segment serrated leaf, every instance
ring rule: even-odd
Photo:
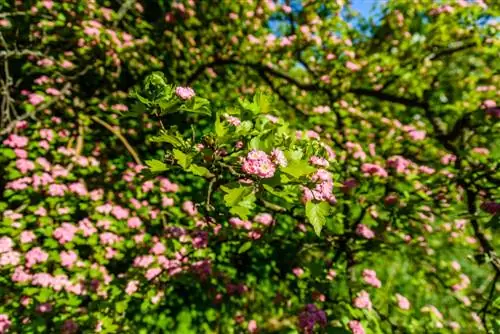
[[[213,177],[214,175],[206,168],[205,167],[194,164],[191,164],[189,168],[189,169],[187,170],[196,175],[204,177]]]
[[[226,129],[220,119],[220,115],[218,114],[216,115],[215,128],[215,133],[217,138],[219,138],[223,137],[226,133]]]
[[[173,134],[163,133],[161,135],[153,137],[151,140],[153,142],[167,142],[171,144],[175,147],[179,147],[183,146],[184,142],[182,138],[179,138]]]
[[[154,159],[152,160],[147,160],[146,163],[150,169],[151,172],[155,173],[162,172],[168,170],[168,166],[164,163],[161,161]]]
[[[185,169],[186,169],[190,166],[192,159],[190,156],[179,150],[175,149],[174,148],[173,153],[174,157],[177,161],[179,165]]]
[[[248,195],[252,192],[252,188],[248,187],[244,187],[240,186],[235,188],[230,188],[225,186],[221,186],[221,188],[225,193],[226,191],[226,195],[224,195],[224,199],[226,206],[231,207],[235,206],[241,202]]]
[[[239,247],[238,254],[241,254],[247,251],[252,247],[252,242],[250,241],[245,242],[240,248]]]
[[[281,171],[287,174],[296,178],[309,174],[317,170],[316,169],[316,168],[310,165],[307,161],[303,160],[299,160],[297,161],[291,161],[288,165],[287,167],[281,168]]]
[[[326,202],[315,203],[310,201],[306,203],[306,215],[309,221],[313,227],[316,234],[319,236],[322,229],[326,222],[326,216],[328,216],[330,205]]]

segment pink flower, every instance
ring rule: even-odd
[[[336,271],[332,269],[330,269],[327,274],[326,279],[330,281],[333,281],[334,279],[337,275]]]
[[[127,224],[129,228],[139,228],[142,224],[142,222],[140,218],[136,217],[132,217],[128,219]]]
[[[38,305],[37,304],[36,310],[37,312],[42,313],[47,313],[52,311],[52,305],[49,303],[43,303]]]
[[[195,216],[198,212],[198,211],[195,205],[192,201],[185,201],[182,206],[183,211],[190,216]]]
[[[372,306],[372,305],[369,294],[364,290],[360,291],[362,292],[359,292],[353,302],[353,305],[357,308],[366,309],[371,310]]]
[[[139,281],[135,280],[129,282],[128,283],[125,290],[126,294],[131,295],[137,291],[138,289]]]
[[[313,108],[313,113],[320,114],[328,113],[332,111],[331,110],[329,106],[317,106]]]
[[[160,242],[158,242],[154,244],[154,245],[150,250],[151,253],[158,255],[162,254],[166,251],[166,247]]]
[[[53,6],[53,1],[49,0],[43,0],[42,3],[42,4],[46,9],[51,10]]]
[[[252,333],[256,333],[258,328],[257,325],[256,321],[254,320],[250,320],[248,324],[248,328],[247,326],[249,332]]]
[[[254,221],[263,225],[268,226],[272,224],[273,220],[273,218],[271,214],[267,213],[260,213],[262,214],[258,214],[255,218],[254,216]]]
[[[28,138],[23,136],[19,136],[15,134],[11,134],[8,138],[3,141],[3,144],[12,148],[22,148],[28,145]]]
[[[129,214],[129,210],[117,205],[115,207],[114,205],[111,212],[113,216],[115,216],[116,219],[123,219],[128,218]]]
[[[264,151],[253,150],[248,153],[246,158],[243,159],[242,169],[245,173],[249,174],[256,175],[262,178],[271,178],[274,174],[276,170],[275,166],[271,160]]]
[[[381,283],[379,279],[377,278],[376,273],[375,271],[368,269],[364,269],[362,275],[365,282],[370,285],[376,288],[380,288],[382,284]]]
[[[15,148],[17,149],[14,149],[15,154],[18,159],[26,159],[28,156],[28,154],[26,150],[22,149],[21,149]]]
[[[5,236],[1,238],[0,239],[0,253],[2,253],[10,251],[14,245],[14,244],[11,238]]]
[[[279,149],[276,148],[272,150],[271,155],[271,161],[278,166],[285,167],[286,167],[288,163],[286,158],[283,152]]]
[[[28,251],[25,255],[26,263],[26,267],[30,268],[31,267],[36,264],[45,262],[48,258],[48,254],[45,252],[39,247],[35,247]]]
[[[36,235],[31,231],[22,231],[20,235],[20,242],[24,244],[25,243],[29,243],[36,239]]]
[[[238,118],[233,116],[227,115],[223,116],[225,117],[226,121],[230,124],[234,126],[239,126],[241,124],[241,120]]]
[[[8,330],[11,324],[11,322],[6,314],[0,314],[0,333],[7,333]]]
[[[405,297],[399,294],[396,294],[397,301],[398,303],[398,307],[403,310],[407,310],[410,309],[410,305],[411,307],[409,300]]]
[[[59,241],[59,243],[64,244],[68,242],[71,242],[78,229],[77,227],[71,224],[67,223],[63,223],[62,225],[53,232],[53,237]]]
[[[351,330],[353,334],[364,334],[366,333],[363,327],[359,321],[357,320],[352,320],[348,322],[348,325]]]
[[[357,64],[350,61],[347,61],[345,65],[349,70],[353,72],[357,72],[357,71],[361,70],[361,66]]]
[[[10,265],[15,266],[19,264],[21,258],[19,257],[21,256],[19,252],[13,251],[7,251],[7,252],[0,254],[0,267]]]
[[[362,237],[367,239],[371,239],[375,237],[375,233],[365,225],[363,224],[358,224],[356,228],[356,234]]]
[[[71,268],[74,264],[77,261],[78,257],[76,253],[72,251],[62,251],[60,254],[61,261],[61,265],[68,268]]]
[[[299,277],[303,275],[304,274],[304,270],[302,268],[296,267],[298,268],[293,268],[293,270],[292,271],[295,276]]]
[[[35,93],[33,93],[28,96],[28,102],[34,106],[36,106],[43,102],[45,99],[44,97]]]
[[[105,232],[101,234],[100,235],[99,237],[101,244],[106,245],[112,245],[115,243],[119,242],[121,239],[119,236],[113,233],[109,232]]]
[[[61,92],[58,90],[54,88],[50,87],[51,88],[47,88],[45,92],[50,95],[54,96],[58,96],[61,95]]]
[[[158,276],[161,272],[162,271],[161,268],[150,268],[152,269],[148,269],[145,275],[145,277],[149,280],[151,280]]]
[[[374,176],[378,176],[382,178],[384,178],[388,177],[388,174],[386,170],[382,167],[376,164],[366,163],[364,163],[361,167],[361,171],[363,172],[365,176],[370,176],[368,175]]]
[[[327,167],[329,166],[329,162],[325,159],[317,156],[312,156],[309,160],[310,163],[317,166],[323,167]]]
[[[194,97],[195,95],[195,93],[193,89],[189,87],[177,87],[175,92],[178,97],[184,100],[188,100]]]

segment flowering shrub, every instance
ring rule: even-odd
[[[500,329],[498,234],[499,201],[498,78],[495,71],[498,55],[498,4],[481,1],[388,1],[380,6],[376,21],[357,16],[346,1],[86,1],[42,1],[0,2],[1,85],[0,150],[0,333],[172,332],[177,333],[287,332],[294,333],[497,333]]]

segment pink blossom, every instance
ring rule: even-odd
[[[54,96],[58,96],[61,95],[61,92],[58,90],[54,88],[50,87],[51,88],[47,88],[45,92],[50,95]]]
[[[142,224],[142,222],[140,218],[134,216],[128,219],[127,224],[129,228],[139,228]]]
[[[248,324],[248,328],[247,326],[249,332],[252,333],[256,333],[258,328],[257,325],[256,321],[254,320],[250,320]]]
[[[35,240],[36,239],[36,235],[31,231],[22,231],[20,235],[20,242],[24,244],[25,243],[29,243]]]
[[[19,136],[15,134],[11,134],[8,138],[3,141],[3,144],[12,148],[22,148],[28,145],[28,138],[23,136]]]
[[[225,120],[230,124],[234,126],[239,126],[241,124],[241,120],[239,118],[229,115],[224,115]]]
[[[397,301],[398,303],[398,307],[403,310],[409,310],[411,306],[409,300],[405,297],[399,294],[396,294]]]
[[[359,292],[353,301],[353,305],[357,308],[366,309],[371,310],[372,306],[372,305],[369,294],[364,290],[361,290],[363,291]]]
[[[369,228],[366,225],[362,224],[358,224],[356,228],[356,234],[362,237],[367,239],[371,239],[375,237],[375,233]]]
[[[78,257],[76,253],[70,250],[71,251],[62,251],[60,254],[61,261],[61,265],[68,268],[71,268],[78,259]]]
[[[11,265],[15,266],[19,264],[21,258],[21,254],[19,252],[10,250],[8,251],[0,254],[0,267],[4,266]]]
[[[336,271],[332,269],[330,269],[327,274],[326,279],[330,281],[333,281],[334,279],[337,275]]]
[[[190,216],[195,216],[198,212],[198,211],[195,205],[192,201],[186,201],[182,204],[182,208],[184,212]]]
[[[364,334],[366,333],[361,323],[357,320],[352,320],[348,322],[348,325],[351,330],[353,334]]]
[[[2,253],[10,251],[14,245],[14,244],[11,238],[5,236],[0,238],[0,253]]]
[[[255,218],[254,216],[254,221],[263,225],[268,226],[272,224],[273,220],[273,218],[271,214],[267,213],[260,213],[262,214],[258,214]]]
[[[276,148],[272,150],[271,153],[270,158],[271,156],[271,161],[278,166],[285,167],[286,167],[288,163],[286,158],[283,152],[279,149]]]
[[[297,268],[293,268],[293,270],[292,271],[295,276],[299,277],[303,275],[304,274],[304,270],[302,268],[298,267]]]
[[[376,288],[380,288],[382,284],[381,285],[381,281],[377,278],[376,273],[374,270],[366,269],[364,269],[362,275],[365,282],[370,285]]]
[[[117,205],[116,205],[114,206],[113,207],[111,213],[117,219],[123,219],[128,218],[129,214],[129,210]]]
[[[43,102],[45,99],[44,97],[38,94],[34,93],[33,93],[28,96],[28,102],[34,106],[36,106]]]
[[[26,267],[30,268],[31,267],[36,264],[45,262],[48,258],[48,254],[39,247],[35,247],[28,251],[25,255],[26,263]]]
[[[158,276],[161,272],[162,271],[161,268],[151,268],[146,271],[145,277],[149,280],[151,280]]]
[[[101,244],[106,245],[112,245],[115,243],[119,242],[121,239],[119,236],[113,233],[109,232],[104,232],[99,235],[99,237]]]
[[[365,176],[371,175],[372,176],[378,176],[382,178],[384,178],[388,177],[388,174],[386,170],[382,167],[376,164],[368,163],[364,163],[361,167],[361,171],[363,172]]]
[[[79,230],[82,232],[85,237],[88,237],[92,235],[97,232],[97,230],[92,223],[88,218],[83,218],[85,219],[80,220],[78,226]]]
[[[347,61],[345,65],[349,70],[353,72],[357,72],[357,71],[361,70],[361,66],[360,65],[350,61]]]
[[[316,156],[312,156],[309,160],[310,163],[317,166],[324,167],[326,167],[325,168],[329,166],[329,162],[325,159],[321,157]]]
[[[195,95],[195,93],[193,89],[189,87],[177,87],[175,91],[177,96],[183,100],[188,100],[194,97]]]
[[[245,173],[249,174],[256,175],[262,178],[271,178],[274,174],[276,170],[275,166],[265,152],[256,150],[253,150],[248,153],[246,158],[243,159],[242,169]]]
[[[158,242],[154,244],[154,245],[150,250],[151,253],[158,255],[163,254],[166,250],[166,248],[163,243],[159,242]]]
[[[56,229],[53,233],[53,237],[59,241],[59,243],[64,244],[68,242],[71,242],[78,229],[77,227],[71,224],[67,223],[63,223],[61,226]]]
[[[50,196],[59,197],[57,196],[61,197],[64,196],[64,195],[67,190],[67,186],[63,184],[50,184],[48,189],[48,193]]]
[[[125,290],[126,294],[131,295],[137,291],[138,289],[139,281],[135,280],[133,280],[129,282],[128,283]]]

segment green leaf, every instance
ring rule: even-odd
[[[240,248],[239,247],[238,254],[241,254],[247,251],[252,247],[252,242],[250,241],[245,242]]]
[[[161,161],[154,159],[152,160],[147,160],[146,163],[149,167],[151,172],[155,173],[162,172],[168,170],[168,166],[164,163]]]
[[[196,165],[197,164],[193,164],[188,168],[188,172],[189,171],[196,175],[209,178],[214,176],[208,169],[202,166]]]
[[[319,236],[321,231],[323,227],[326,222],[326,217],[329,212],[330,205],[326,202],[314,203],[310,201],[306,203],[306,215],[309,221],[313,227],[316,234]]]
[[[316,169],[316,168],[310,165],[307,161],[303,160],[299,160],[297,161],[293,161],[289,163],[287,167],[281,168],[281,171],[287,174],[296,178],[309,174],[317,170]]]
[[[167,133],[163,133],[159,136],[156,136],[151,139],[152,142],[167,142],[171,144],[175,147],[182,147],[184,143],[184,141],[180,135],[176,136],[172,134]]]
[[[179,165],[185,169],[186,169],[190,166],[192,159],[189,155],[188,155],[179,150],[175,149],[174,148],[173,153],[174,157],[177,161]]]
[[[217,113],[216,117],[215,126],[215,133],[217,138],[221,138],[222,137],[226,134],[226,129],[220,119],[220,115]]]
[[[224,195],[224,199],[226,206],[231,207],[235,206],[239,203],[248,195],[252,192],[252,188],[248,187],[244,187],[240,186],[235,188],[230,188],[225,186],[221,186],[221,188],[225,193],[226,191],[226,195]]]

